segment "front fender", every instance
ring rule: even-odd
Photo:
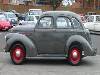
[[[73,35],[75,36],[71,36],[68,40],[66,44],[67,50],[66,48],[67,52],[66,50],[67,54],[70,47],[73,42],[78,42],[80,45],[81,43],[82,49],[84,52],[84,56],[89,56],[93,55],[93,51],[94,53],[93,49],[87,40],[83,37],[79,35]]]
[[[26,36],[21,34],[15,33],[14,34],[12,33],[13,34],[9,34],[5,37],[7,38],[10,37],[6,42],[6,46],[5,51],[8,52],[9,52],[12,45],[17,42],[21,42],[25,47],[26,51],[26,55],[27,57],[36,56],[37,54],[37,50],[35,44]]]

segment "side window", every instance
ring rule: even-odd
[[[88,22],[93,22],[94,20],[94,16],[89,16],[87,19]]]
[[[68,18],[64,17],[58,17],[56,21],[57,28],[73,28],[71,26],[71,22]]]
[[[81,23],[75,18],[72,18],[72,23],[74,28],[77,29],[82,29]]]
[[[52,28],[52,27],[53,23],[52,25],[53,19],[52,17],[44,17],[40,19],[39,23],[38,28]]]
[[[100,16],[96,16],[96,22],[100,22]]]

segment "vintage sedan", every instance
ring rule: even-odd
[[[25,59],[25,58],[32,57],[41,57],[39,56],[46,57],[64,57],[68,60],[71,65],[78,65],[81,61],[82,58],[88,56],[95,56],[97,52],[97,49],[94,48],[91,39],[90,34],[88,30],[84,28],[81,21],[80,16],[72,12],[68,11],[48,11],[41,15],[41,16],[37,23],[35,27],[28,27],[28,26],[23,28],[19,27],[15,27],[8,31],[11,32],[5,36],[6,42],[5,52],[10,52],[11,60],[12,58],[13,63],[19,65],[17,64],[22,64]]]
[[[85,28],[88,28],[89,30],[96,31],[100,31],[100,15],[90,15],[89,17],[88,15],[87,22],[84,23]]]

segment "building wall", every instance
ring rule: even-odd
[[[9,4],[9,0],[2,0],[2,4]]]
[[[82,0],[81,3],[83,8],[85,8],[96,9],[100,8],[100,0],[90,0],[90,2],[88,2],[84,0]]]

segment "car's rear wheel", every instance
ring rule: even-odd
[[[22,64],[25,59],[26,55],[25,49],[23,45],[21,44],[15,44],[11,47],[10,54],[11,58],[14,64],[18,65]]]
[[[79,46],[75,45],[76,46],[72,46],[70,47],[68,59],[70,64],[76,66],[74,65],[79,65],[81,61],[82,55],[81,48]]]

